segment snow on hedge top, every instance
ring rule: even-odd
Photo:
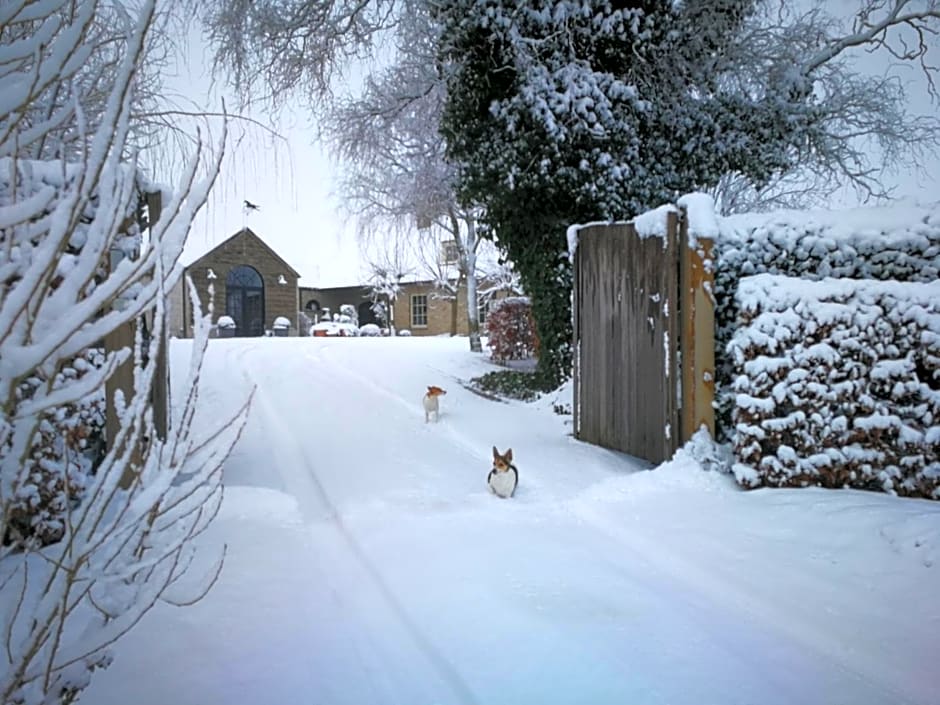
[[[857,313],[857,304],[875,305],[880,300],[890,300],[900,307],[922,327],[940,337],[940,315],[936,311],[940,301],[940,281],[921,283],[856,279],[839,279],[829,278],[815,281],[769,274],[760,274],[743,278],[739,284],[736,295],[739,310],[746,311],[762,310],[784,312],[792,316],[803,316],[804,311],[811,311],[813,320],[820,325],[832,324],[846,310],[852,308],[857,323],[863,327],[873,324],[875,320],[869,320]],[[775,314],[770,317],[780,326],[785,326],[788,315]],[[871,315],[883,317],[883,311]]]
[[[936,279],[940,273],[940,202],[930,205],[910,204],[828,211],[788,211],[730,216],[720,219],[720,240],[728,265],[744,260],[755,263],[754,273],[764,270],[758,263],[770,263],[780,256],[811,263],[813,278],[845,276],[849,277],[882,279],[893,278],[926,281]]]
[[[499,299],[492,300],[490,306],[490,313],[493,313],[503,306],[508,305],[530,305],[531,301],[529,297],[521,296],[510,296]]]

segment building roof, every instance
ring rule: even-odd
[[[299,279],[301,276],[286,260],[275,252],[264,240],[248,227],[244,227],[190,263],[186,268],[188,269],[193,267],[200,263],[225,245],[242,236],[254,238],[264,249],[287,268],[291,274]]]

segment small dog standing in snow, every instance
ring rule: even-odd
[[[508,449],[505,454],[500,455],[495,445],[493,451],[493,468],[487,477],[487,482],[492,492],[502,498],[509,498],[513,496],[518,483],[518,470],[512,463],[512,448]]]
[[[423,398],[423,405],[425,412],[425,422],[429,422],[432,412],[436,423],[439,419],[439,397],[446,394],[446,391],[436,386],[428,386],[426,395]]]

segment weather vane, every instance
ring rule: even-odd
[[[260,211],[260,206],[253,203],[246,199],[244,202],[244,212],[246,216],[255,211]]]

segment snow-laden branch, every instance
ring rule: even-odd
[[[940,35],[940,4],[935,0],[896,0],[890,1],[880,0],[865,3],[854,18],[852,33],[829,41],[825,47],[808,58],[801,64],[801,73],[809,75],[820,67],[828,63],[850,48],[864,47],[869,51],[883,47],[899,60],[920,62],[933,87],[932,75],[937,70],[926,63],[926,57],[930,45],[929,38]],[[900,35],[892,42],[889,33],[893,30],[909,30],[916,38],[916,42],[909,43]]]
[[[182,270],[177,263],[194,217],[205,202],[222,158],[221,148],[210,159],[199,144],[173,193],[162,192],[162,213],[148,213],[149,237],[143,238],[141,214],[145,196],[155,188],[143,178],[129,146],[134,129],[135,88],[154,19],[155,0],[143,1],[136,13],[118,3],[17,0],[0,6],[0,215],[0,645],[0,702],[33,705],[74,701],[95,669],[107,665],[109,648],[161,598],[182,604],[203,595],[217,569],[188,598],[180,593],[181,577],[193,561],[193,539],[206,529],[221,502],[221,468],[246,419],[249,400],[220,425],[196,434],[192,426],[202,360],[210,329],[210,317],[195,311],[196,333],[185,398],[171,409],[167,429],[156,428],[152,398],[164,353],[166,301]],[[88,444],[90,416],[105,400],[119,421],[98,456]],[[125,24],[118,54],[96,31],[95,19],[108,11]],[[92,354],[119,328],[135,330],[134,343],[127,347]],[[120,370],[130,370],[129,380],[106,401],[101,390]],[[108,87],[75,78],[93,64]],[[51,152],[65,156],[55,160],[33,159]],[[143,335],[143,317],[149,321],[148,336]]]

